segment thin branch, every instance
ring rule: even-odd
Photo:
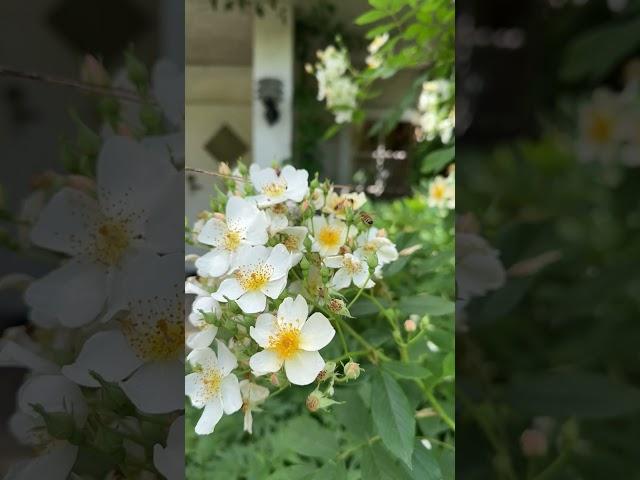
[[[47,84],[77,89],[96,94],[109,96],[118,98],[122,100],[139,103],[148,102],[156,103],[153,99],[140,97],[137,92],[126,89],[114,87],[103,87],[62,77],[48,75],[37,73],[23,71],[6,66],[0,65],[0,76],[15,78],[26,80],[36,81]]]

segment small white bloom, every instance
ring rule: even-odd
[[[194,332],[188,333],[185,344],[192,349],[209,347],[217,335],[218,327],[206,321],[205,314],[212,314],[218,319],[220,318],[222,311],[219,303],[211,293],[205,293],[196,297],[193,302],[191,312],[188,317],[189,322],[194,328]],[[185,288],[185,293],[190,293],[188,288],[191,282],[187,282],[187,288]]]
[[[320,188],[315,188],[311,194],[311,203],[315,209],[315,210],[319,210],[322,209],[325,203],[325,196],[324,191]]]
[[[268,313],[259,316],[254,327],[250,327],[250,336],[264,349],[250,357],[250,365],[255,374],[262,374],[276,372],[284,366],[287,378],[294,385],[306,385],[312,383],[324,367],[325,363],[318,351],[329,344],[336,332],[326,317],[322,313],[317,312],[308,317],[309,312],[307,303],[303,296],[298,295],[295,300],[289,296],[283,301],[278,310],[277,317]]]
[[[269,222],[269,235],[272,236],[276,234],[288,226],[289,221],[286,215],[282,212],[276,209],[269,209],[264,210]],[[283,205],[284,204],[279,204],[275,206]]]
[[[338,290],[346,288],[353,284],[360,288],[370,288],[374,286],[374,282],[370,278],[369,268],[366,260],[361,253],[357,252],[353,254],[347,253],[343,255],[328,257],[325,259],[325,263],[328,267],[338,269],[331,281],[331,286]]]
[[[287,276],[291,266],[291,256],[284,245],[278,244],[273,249],[262,246],[244,247],[239,251],[233,271],[233,277],[223,280],[217,293],[223,295],[230,300],[234,300],[245,313],[256,313],[264,311],[266,304],[266,297],[277,299],[286,286]]]
[[[288,200],[292,200],[296,202],[301,202],[308,192],[308,172],[302,169],[298,170],[287,164],[278,175],[274,169],[270,168],[261,169],[257,164],[252,164],[250,168],[250,178],[252,183],[259,195],[252,197],[261,207],[278,204]]]
[[[226,207],[226,216],[224,221],[214,217],[208,220],[198,236],[198,242],[213,246],[212,250],[197,260],[195,264],[200,274],[216,277],[226,274],[233,263],[240,247],[244,245],[264,245],[268,239],[267,229],[269,225],[267,218],[252,202],[239,197],[229,197]]]
[[[195,428],[195,432],[200,435],[211,434],[224,412],[229,415],[239,410],[243,404],[238,380],[235,374],[230,373],[237,367],[237,359],[222,342],[217,341],[218,349],[218,356],[211,348],[198,349],[191,352],[187,358],[190,364],[196,368],[195,372],[185,376],[185,393],[190,399],[193,406],[204,410]]]
[[[378,261],[378,266],[385,265],[398,259],[398,253],[395,245],[386,237],[379,235],[380,230],[372,226],[368,231],[360,233],[357,238],[357,243],[359,247],[354,253],[357,255],[361,253],[363,257],[369,254],[376,254]]]
[[[291,255],[291,263],[292,267],[298,264],[303,259],[303,254],[306,250],[304,242],[308,234],[308,228],[301,226],[286,227],[280,231],[282,238],[281,242],[287,249]]]
[[[371,42],[367,48],[370,54],[374,54],[378,52],[387,42],[389,38],[389,34],[385,32],[383,35],[379,35],[375,37],[373,41]]]
[[[598,161],[606,163],[614,159],[617,149],[621,134],[621,117],[620,113],[623,109],[621,98],[614,95],[614,93],[606,89],[599,89],[594,92],[592,97],[588,103],[582,106],[579,112],[579,130],[578,153],[580,160],[585,162]]]
[[[319,252],[322,257],[326,256],[339,254],[340,247],[344,245],[347,239],[348,227],[344,222],[331,216],[328,220],[325,216],[314,216],[312,220],[312,233],[313,237],[312,252]]]
[[[239,385],[243,402],[242,409],[244,413],[244,430],[250,434],[252,433],[252,426],[253,420],[252,415],[252,411],[260,411],[259,405],[267,399],[269,395],[269,389],[251,382],[245,379],[241,381]]]
[[[350,208],[353,212],[358,210],[368,201],[364,192],[355,193],[355,192],[350,193],[338,194],[332,190],[327,195],[323,208],[323,212],[333,214],[339,218],[344,219],[346,214],[347,208]]]
[[[427,202],[428,206],[432,208],[453,209],[455,208],[455,187],[453,181],[442,176],[436,176],[429,186],[429,196]]]

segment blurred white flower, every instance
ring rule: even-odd
[[[579,132],[578,147],[578,155],[580,160],[586,162],[598,161],[604,163],[613,161],[618,150],[622,134],[621,112],[625,109],[619,96],[607,89],[597,89],[593,94],[590,100],[580,107],[578,123]]]
[[[449,209],[455,209],[455,184],[451,175],[448,177],[438,176],[433,179],[429,185],[429,195],[427,201],[428,206],[432,208]]]
[[[190,399],[193,406],[204,410],[195,428],[195,432],[200,435],[211,434],[224,412],[229,415],[239,410],[243,405],[237,376],[231,373],[237,366],[237,359],[222,342],[217,341],[218,356],[211,348],[193,350],[186,359],[194,367],[195,371],[185,377],[185,393]]]
[[[245,379],[241,381],[239,385],[243,402],[242,409],[244,413],[244,419],[243,426],[244,430],[250,434],[252,434],[252,426],[253,422],[252,411],[260,411],[259,405],[263,403],[268,397],[270,392],[267,388],[251,382]]]
[[[199,258],[195,263],[200,275],[218,277],[227,273],[237,257],[238,250],[244,245],[264,245],[268,239],[267,231],[269,224],[267,217],[251,202],[239,197],[229,197],[226,207],[226,215],[224,220],[214,217],[209,219],[202,228],[198,236],[198,242],[214,247],[211,251]]]
[[[252,369],[257,374],[277,372],[284,366],[287,378],[294,385],[306,385],[312,383],[323,368],[325,363],[318,351],[329,344],[336,332],[326,317],[322,313],[317,312],[308,317],[309,312],[307,303],[303,296],[298,295],[295,300],[290,297],[285,298],[279,308],[276,316],[268,313],[259,316],[254,327],[250,327],[250,335],[264,350],[253,355],[249,362]]]
[[[379,266],[387,264],[398,259],[398,252],[395,245],[385,236],[380,235],[380,230],[375,227],[371,227],[366,231],[359,234],[356,240],[358,247],[354,253],[363,257],[370,254],[375,254],[377,258]]]
[[[306,249],[304,245],[304,242],[308,234],[308,229],[303,226],[294,226],[285,228],[280,231],[281,238],[281,242],[287,249],[291,256],[291,263],[292,267],[298,264],[301,260]]]

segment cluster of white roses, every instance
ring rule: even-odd
[[[371,226],[371,216],[358,211],[367,200],[363,193],[337,193],[327,182],[320,184],[316,178],[309,184],[307,171],[286,166],[280,170],[252,165],[249,171],[239,168],[229,182],[230,192],[219,204],[221,212],[204,212],[190,236],[207,251],[203,255],[193,257],[198,276],[187,278],[185,292],[196,295],[188,321],[186,344],[191,350],[187,358],[193,369],[185,378],[185,391],[196,408],[205,408],[195,430],[199,434],[210,434],[223,414],[231,414],[242,408],[245,415],[245,430],[251,431],[251,412],[269,396],[268,388],[258,384],[259,378],[269,374],[267,382],[278,385],[285,381],[295,385],[308,385],[320,378],[324,381],[334,377],[335,363],[326,363],[319,351],[330,343],[336,333],[332,324],[338,315],[349,315],[343,292],[353,285],[353,294],[374,286],[376,279],[382,277],[382,267],[398,258],[396,247],[382,231]],[[354,378],[352,365],[349,372],[345,366],[344,376]],[[331,404],[330,398],[323,398],[319,406]],[[215,339],[217,354],[210,348]],[[246,378],[240,382],[234,371]]]
[[[605,88],[601,88],[594,91],[592,97],[580,107],[578,122],[579,135],[578,148],[578,156],[581,161],[588,162],[596,161],[605,164],[610,164],[618,161],[624,165],[632,167],[640,166],[640,98],[637,85],[633,82],[620,92],[614,92]]]
[[[323,50],[317,52],[318,61],[315,66],[307,65],[307,71],[315,74],[318,84],[318,93],[317,97],[318,101],[326,100],[327,107],[335,116],[336,123],[346,123],[352,120],[353,113],[357,106],[357,98],[359,91],[359,87],[350,72],[351,66],[348,52],[344,47],[340,48],[331,45]]]
[[[423,84],[417,107],[418,115],[416,122],[418,127],[417,132],[417,137],[419,141],[432,141],[439,137],[443,144],[447,144],[452,141],[455,125],[455,105],[454,98],[455,88],[453,82],[447,79],[441,78],[436,80],[428,81]]]

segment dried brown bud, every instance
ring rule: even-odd
[[[526,457],[538,457],[543,456],[546,454],[548,446],[547,438],[545,434],[539,430],[535,429],[527,429],[521,434],[520,440],[521,450]]]
[[[346,245],[344,245],[340,247],[339,254],[342,255],[347,254],[345,253],[350,253],[352,252],[351,248]]]
[[[360,366],[357,362],[349,361],[344,367],[344,373],[346,378],[350,380],[354,380],[358,378],[360,376],[361,372]]]
[[[345,302],[341,299],[337,298],[332,298],[328,303],[328,309],[334,313],[341,313],[346,306]]]

